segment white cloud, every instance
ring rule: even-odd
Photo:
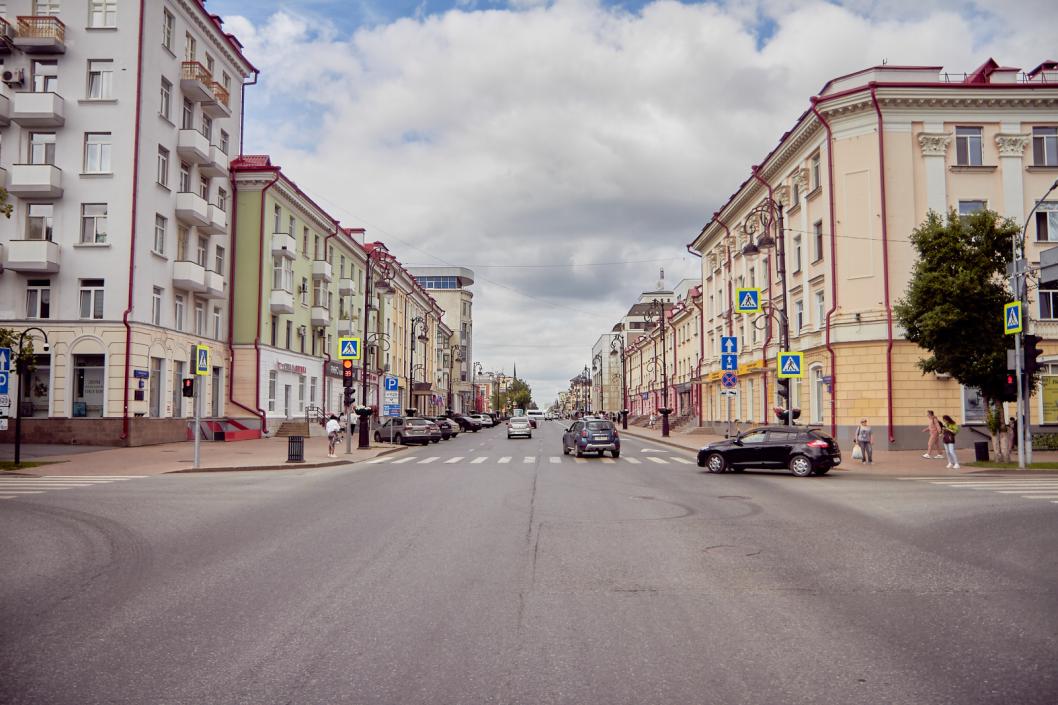
[[[286,172],[348,224],[364,226],[408,264],[531,264],[668,258],[670,279],[698,269],[683,247],[770,149],[828,78],[879,63],[940,63],[953,70],[970,70],[993,54],[1002,63],[1032,67],[1041,58],[1043,28],[989,16],[989,32],[981,30],[982,9],[957,11],[964,5],[907,3],[908,13],[887,13],[873,2],[856,11],[830,4],[775,0],[726,7],[657,1],[637,13],[603,7],[593,0],[557,0],[551,3],[516,1],[509,8],[461,9],[362,28],[348,37],[317,17],[300,16],[295,7],[272,15],[262,27],[237,16],[226,19],[262,72],[262,84],[249,90],[247,151],[269,152]],[[510,368],[514,360],[546,404],[590,356],[590,346],[656,277],[657,263],[609,268],[477,269],[475,323],[478,358],[488,366]],[[771,34],[762,45],[755,31],[766,24]],[[554,304],[516,295],[493,281]]]

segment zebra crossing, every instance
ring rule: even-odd
[[[1040,475],[1036,476],[1003,476],[929,477],[897,478],[901,480],[912,481],[961,490],[992,492],[996,494],[1017,496],[1022,498],[1044,500],[1058,505],[1058,475]]]
[[[41,477],[0,477],[0,500],[15,499],[20,497],[38,495],[51,491],[85,488],[135,479],[141,479],[148,476],[43,476]]]
[[[538,456],[533,455],[521,456],[457,456],[442,460],[437,456],[391,456],[387,455],[368,460],[366,464],[390,464],[394,465],[413,464],[429,465],[440,462],[444,464],[479,464],[489,462],[505,465],[520,465],[541,463],[556,464],[588,464],[593,463],[638,465],[643,463],[643,459],[626,456],[616,458],[608,457]],[[660,457],[647,455],[646,460],[656,464],[695,465],[695,460],[677,456]]]

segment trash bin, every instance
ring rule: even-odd
[[[290,436],[288,439],[288,457],[287,462],[304,462],[304,436]]]
[[[978,441],[974,443],[975,457],[975,461],[986,462],[989,460],[989,443],[986,441]]]

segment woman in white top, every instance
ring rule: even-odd
[[[325,428],[328,438],[328,444],[329,450],[328,457],[336,457],[335,451],[341,427],[337,416],[332,414],[326,424]]]

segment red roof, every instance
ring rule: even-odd
[[[266,168],[277,168],[272,165],[269,155],[239,155],[230,162],[230,168],[235,171],[242,170],[252,170]]]

